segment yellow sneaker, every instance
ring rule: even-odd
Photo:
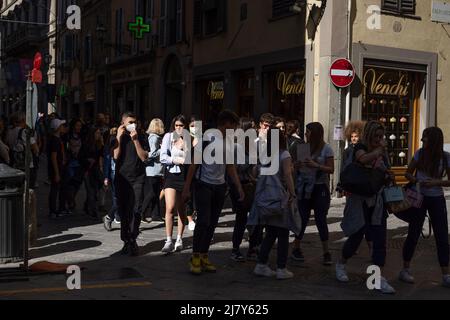
[[[201,263],[201,267],[202,271],[206,272],[213,273],[217,272],[217,268],[210,262],[207,254],[203,254],[200,259]]]
[[[202,273],[202,269],[201,260],[199,254],[193,254],[190,261],[189,266],[190,264],[190,272],[193,274],[198,275]]]

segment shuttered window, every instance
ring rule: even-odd
[[[168,20],[167,17],[167,13],[168,1],[166,0],[161,0],[160,12],[159,25],[159,46],[162,47],[166,47],[167,45],[167,24]]]
[[[228,0],[195,0],[194,5],[194,35],[198,37],[207,36],[226,31],[227,15],[227,8]]]
[[[396,13],[403,14],[415,14],[416,1],[414,0],[383,0],[382,3],[382,10],[384,10]]]
[[[296,1],[297,0],[273,0],[272,9],[272,15],[274,18],[289,15],[293,14],[292,13],[289,8],[294,5]]]

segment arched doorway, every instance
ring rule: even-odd
[[[181,66],[177,57],[173,55],[169,57],[166,66],[165,79],[164,84],[165,88],[164,119],[167,124],[176,116],[181,113],[182,109],[182,84],[183,80]]]

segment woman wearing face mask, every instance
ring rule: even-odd
[[[170,253],[174,251],[180,251],[184,248],[182,238],[184,231],[184,222],[186,218],[185,211],[185,207],[182,201],[181,194],[184,188],[186,173],[185,161],[187,153],[187,149],[186,142],[183,138],[184,129],[186,128],[186,121],[184,115],[179,115],[173,119],[170,129],[170,132],[165,135],[162,142],[160,160],[164,167],[164,188],[166,211],[165,215],[166,233],[167,238],[164,246],[162,250],[163,253]],[[173,231],[173,217],[175,213],[178,215],[178,230],[177,239],[174,246],[172,237]]]
[[[402,282],[414,283],[414,278],[411,273],[410,266],[424,223],[427,211],[430,217],[430,222],[434,231],[439,263],[442,271],[442,282],[443,286],[450,288],[449,257],[448,220],[446,201],[444,194],[443,187],[450,187],[450,182],[444,179],[445,175],[450,179],[450,154],[444,151],[444,139],[442,130],[436,127],[432,127],[425,130],[422,137],[423,147],[416,152],[413,159],[409,165],[406,177],[412,184],[420,183],[421,187],[420,191],[424,197],[422,205],[419,209],[413,208],[408,211],[409,223],[408,235],[404,244],[403,251],[403,269],[400,273],[399,278]]]
[[[80,157],[86,170],[84,181],[86,189],[86,201],[84,207],[85,213],[96,220],[98,218],[97,201],[98,192],[103,182],[103,150],[104,146],[103,137],[100,128],[95,127],[88,132],[86,139],[80,152]]]

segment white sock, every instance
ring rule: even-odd
[[[177,236],[177,241],[182,241],[182,236],[180,235]]]
[[[171,236],[167,236],[166,242],[170,242],[171,244],[172,240],[172,237]]]

